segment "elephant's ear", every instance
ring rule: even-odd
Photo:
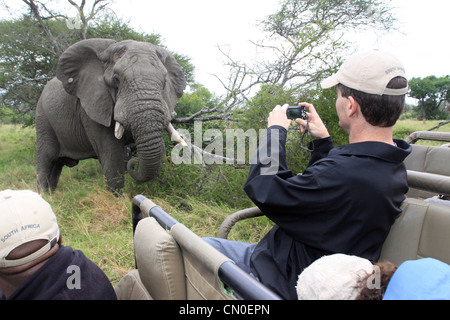
[[[63,86],[67,93],[77,96],[80,100],[81,105],[90,118],[103,125],[109,127],[111,124],[114,103],[108,89],[103,77],[104,69],[103,63],[98,57],[102,52],[115,42],[114,40],[104,39],[88,39],[76,43],[69,47],[60,57],[57,68],[57,77],[63,84]]]
[[[186,79],[183,71],[181,67],[173,56],[165,49],[157,46],[156,51],[158,56],[166,68],[168,72],[168,79],[166,79],[169,83],[169,92],[166,91],[167,99],[170,106],[173,111],[176,104],[178,98],[182,97],[185,87],[186,89]]]

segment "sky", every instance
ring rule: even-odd
[[[162,36],[164,45],[170,50],[189,56],[196,69],[195,74],[196,81],[204,85],[210,90],[218,94],[223,93],[221,84],[213,75],[225,78],[228,70],[223,66],[224,58],[218,47],[229,53],[233,58],[248,62],[255,57],[255,47],[250,41],[256,42],[265,36],[257,22],[277,11],[279,0],[166,0],[162,1],[148,0],[115,0],[109,9],[120,18],[129,22],[134,29],[148,33],[156,33]],[[431,75],[442,76],[450,74],[450,43],[448,39],[448,22],[450,18],[450,0],[391,0],[391,5],[395,8],[394,13],[399,20],[398,26],[402,33],[396,32],[379,38],[373,31],[352,35],[351,39],[358,50],[376,48],[393,52],[404,64],[409,79],[413,77],[425,77]],[[14,0],[14,4],[20,5],[21,1]],[[13,0],[6,0],[8,4]]]

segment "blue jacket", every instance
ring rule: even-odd
[[[391,279],[384,295],[383,300],[450,300],[450,266],[444,262],[431,258],[424,258],[417,260],[407,261],[401,264],[396,271]]]
[[[116,300],[117,298],[114,290],[108,278],[99,267],[90,260],[80,250],[74,250],[70,247],[62,246],[43,266],[24,283],[13,294],[8,297],[8,300]],[[0,300],[5,298],[3,295]]]
[[[401,211],[400,207],[408,190],[405,167],[403,161],[411,151],[411,147],[405,141],[395,140],[397,146],[376,142],[355,143],[334,148],[331,138],[315,140],[309,165],[302,175],[295,175],[287,168],[285,147],[287,132],[284,127],[274,126],[268,129],[266,141],[262,142],[257,153],[257,159],[253,161],[244,190],[253,202],[276,224],[260,242],[251,257],[252,271],[263,283],[286,299],[297,299],[295,288],[298,275],[310,264],[323,255],[338,253],[355,255],[372,260],[378,260],[383,243],[395,219]],[[277,143],[273,146],[269,143],[272,139]]]

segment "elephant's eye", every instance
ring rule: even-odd
[[[113,74],[113,82],[118,85],[120,82],[120,81],[119,77],[115,74],[114,76]]]

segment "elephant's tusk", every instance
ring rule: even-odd
[[[123,135],[124,131],[124,129],[123,125],[118,122],[116,122],[115,125],[115,136],[117,139],[121,139]]]
[[[169,123],[166,129],[168,132],[171,138],[171,140],[176,142],[180,144],[184,147],[188,146],[187,145],[187,144],[182,138],[172,125],[173,124]]]

